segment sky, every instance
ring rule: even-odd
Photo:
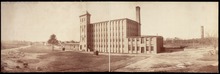
[[[114,19],[127,18],[134,20],[136,19],[135,7],[140,5],[141,11],[140,9],[141,21],[141,35],[156,35],[163,36],[164,39],[177,37],[182,39],[201,38],[201,26],[204,26],[205,32],[205,37],[207,34],[214,35],[218,35],[218,2],[1,2],[1,40],[15,40],[38,41],[45,41],[49,40],[51,34],[55,34],[58,40],[65,41],[71,40],[78,41],[80,40],[80,31],[79,16],[83,14],[87,11],[91,14],[91,23],[110,20]]]

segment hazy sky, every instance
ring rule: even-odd
[[[178,37],[183,39],[196,38],[200,38],[201,34],[201,26],[204,26],[205,30],[205,34],[208,33],[212,34],[214,33],[218,33],[218,2],[190,2],[192,3],[184,2],[179,3],[175,2],[125,2],[103,2],[105,3],[99,2],[80,2],[82,3],[76,2],[17,2],[13,3],[9,2],[1,2],[1,34],[2,40],[17,40],[40,41],[47,41],[51,34],[56,34],[58,40],[66,41],[67,40],[74,40],[79,41],[80,37],[79,28],[80,30],[79,20],[79,16],[87,10],[91,15],[91,23],[96,22],[122,18],[128,18],[134,20],[136,19],[135,15],[135,7],[140,5],[141,11],[141,35],[159,35],[165,38],[169,38]]]

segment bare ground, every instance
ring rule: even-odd
[[[2,50],[1,55],[2,56],[1,60],[3,63],[7,63],[7,67],[3,68],[5,69],[0,71],[5,72],[108,72],[109,70],[109,58],[108,53],[100,53],[97,57],[95,54],[94,56],[92,52],[84,52],[69,50],[65,51],[61,51],[61,49],[56,49],[52,52],[51,47],[47,46],[45,46],[33,45],[33,46],[26,48],[19,49],[13,50]],[[183,51],[181,51],[169,53],[151,54],[152,55],[146,54],[111,54],[111,61],[110,65],[111,72],[211,72],[218,73],[218,56],[216,55],[209,55],[208,52],[212,49],[210,48],[200,48],[196,49],[186,49]],[[28,67],[26,68],[24,67],[23,63],[28,63]],[[7,52],[12,52],[12,51],[17,53],[15,54],[10,54]]]
[[[52,52],[51,47],[45,46],[37,46],[35,45],[28,48],[19,49],[13,50],[4,50],[1,55],[2,55],[3,58],[0,60],[3,61],[5,63],[7,63],[7,67],[1,72],[70,72],[98,72],[108,72],[109,70],[109,56],[101,53],[101,54],[97,56],[95,55],[91,52],[85,52],[66,50],[68,51],[61,51],[61,49],[56,49],[53,51]],[[124,60],[129,59],[134,57],[130,56],[122,56],[112,55],[111,58],[111,62],[113,66],[115,63],[119,63],[120,67],[122,67],[126,65],[127,63],[122,63],[124,62],[120,60]],[[13,51],[13,53],[19,53],[23,56],[15,54],[11,55],[7,53]],[[23,63],[28,63],[28,67],[26,68],[24,67]],[[135,58],[133,61],[138,61],[138,58]],[[10,57],[12,56],[18,56],[16,57]],[[129,62],[133,62],[132,61],[128,61],[129,64]],[[144,58],[139,58],[142,59]]]
[[[155,55],[153,55],[149,58],[142,60],[127,66],[116,70],[114,71],[125,72],[211,72],[218,73],[218,55],[209,55],[208,52],[209,50],[210,52],[211,48],[200,48],[196,49],[185,49],[184,51],[180,51],[171,53],[163,53]]]

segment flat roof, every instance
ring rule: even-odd
[[[106,22],[119,20],[127,20],[131,21],[136,22],[136,21],[126,18],[122,18],[118,19],[114,19],[106,21],[103,21],[91,23],[92,24],[105,23]]]

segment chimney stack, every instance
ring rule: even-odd
[[[201,26],[201,39],[205,38],[204,37],[204,28],[205,27]]]
[[[140,7],[138,6],[136,6],[136,21],[138,24],[138,36],[142,35],[141,34],[141,28],[140,15]]]
[[[136,20],[140,25],[140,7],[138,6],[136,6]]]

